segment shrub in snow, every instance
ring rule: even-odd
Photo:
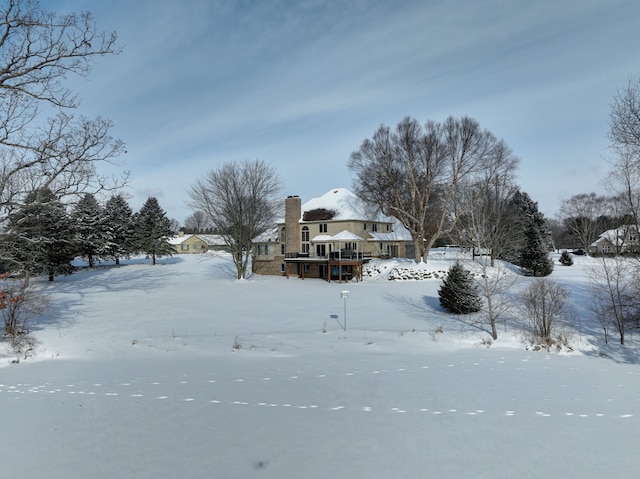
[[[482,304],[479,294],[478,289],[470,272],[467,270],[457,261],[449,270],[448,274],[438,292],[441,306],[453,313],[460,314],[466,314],[480,311]]]
[[[570,305],[570,291],[553,281],[545,278],[536,280],[529,285],[521,294],[523,318],[529,323],[535,340],[541,340],[543,344],[551,346],[554,342],[554,337],[558,337],[557,331],[564,327],[569,326],[572,318],[572,311]]]
[[[561,255],[559,259],[559,262],[564,266],[569,266],[573,265],[573,260],[570,254],[566,251],[564,251]]]

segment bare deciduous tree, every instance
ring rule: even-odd
[[[618,90],[611,105],[609,138],[613,147],[617,149],[630,149],[634,151],[636,155],[640,152],[640,79],[635,79],[630,76],[626,88]]]
[[[496,266],[485,260],[485,258],[481,258],[479,262],[481,273],[477,279],[478,290],[483,301],[483,305],[479,317],[483,318],[483,323],[488,324],[491,329],[491,335],[494,340],[498,338],[498,334],[497,327],[499,323],[506,323],[507,317],[513,309],[513,299],[508,293],[514,286],[517,281],[517,276],[511,274],[501,265]]]
[[[480,186],[484,189],[484,195],[479,195],[472,187],[468,189],[474,201],[468,211],[460,216],[456,226],[456,235],[460,240],[461,245],[471,248],[473,253],[489,255],[490,259],[490,266],[494,267],[496,259],[500,257],[505,248],[514,241],[514,223],[513,212],[510,206],[510,201],[518,189],[510,175],[506,174]]]
[[[605,342],[608,342],[609,333],[612,328],[618,332],[621,346],[625,344],[625,334],[633,322],[637,321],[640,310],[640,302],[638,298],[640,287],[638,281],[640,280],[636,264],[629,259],[614,256],[610,258],[602,257],[601,262],[590,269],[591,289],[591,308],[603,329]]]
[[[571,292],[552,280],[544,278],[534,280],[521,294],[522,312],[524,317],[531,327],[534,338],[539,339],[548,346],[554,343],[554,335],[559,326],[571,323],[573,312],[570,307],[569,298]]]
[[[423,127],[414,119],[407,117],[400,122],[394,131],[382,124],[371,139],[365,139],[359,149],[351,154],[348,166],[355,173],[354,186],[355,193],[365,201],[376,206],[383,213],[398,219],[412,235],[416,262],[422,262],[437,239],[452,232],[459,218],[467,212],[478,198],[484,195],[490,183],[498,177],[511,174],[519,162],[504,142],[480,127],[476,121],[467,117],[457,119],[450,117],[443,123],[428,121]]]
[[[189,193],[192,208],[200,210],[206,214],[216,232],[223,237],[232,255],[239,279],[245,278],[254,239],[259,235],[272,228],[280,210],[280,180],[275,170],[263,160],[247,161],[241,162],[229,162],[212,169],[190,187]]]
[[[198,210],[186,218],[184,222],[184,229],[189,233],[205,233],[210,227],[210,223],[205,213]]]
[[[571,233],[576,239],[582,249],[588,254],[591,245],[604,230],[605,228],[603,220],[605,216],[610,215],[613,210],[613,198],[599,195],[595,193],[583,194],[575,195],[561,203],[558,214],[560,218]]]
[[[91,14],[86,13],[61,16],[44,11],[36,0],[7,0],[0,8],[0,127],[0,206],[6,211],[22,201],[29,192],[45,188],[50,190],[60,199],[65,196],[120,187],[126,180],[126,174],[118,178],[110,178],[97,172],[97,164],[112,163],[123,150],[123,143],[109,136],[111,122],[102,118],[93,119],[77,118],[68,113],[78,107],[79,101],[76,95],[63,84],[70,75],[88,76],[94,57],[119,53],[115,33],[107,34],[97,31]]]

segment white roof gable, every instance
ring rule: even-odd
[[[364,241],[364,239],[357,235],[346,230],[344,230],[332,236],[332,240],[337,241]]]
[[[346,188],[336,188],[329,191],[320,197],[311,199],[303,204],[301,208],[303,216],[305,211],[311,211],[317,209],[324,209],[336,211],[336,215],[331,219],[332,221],[341,220],[381,221],[391,222],[391,218],[379,214],[368,212],[367,205],[354,194]]]

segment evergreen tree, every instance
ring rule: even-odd
[[[79,255],[87,259],[89,267],[93,267],[96,258],[103,254],[107,244],[108,239],[103,211],[93,194],[87,193],[79,200],[72,213],[72,218],[76,235],[77,250]]]
[[[548,255],[549,246],[548,242],[549,238],[547,225],[543,214],[538,209],[537,202],[533,201],[527,193],[517,191],[513,196],[508,213],[512,227],[512,235],[510,244],[503,252],[501,258],[518,266],[527,274],[535,276],[545,276],[551,273],[554,265]]]
[[[569,252],[565,251],[564,250],[559,259],[559,262],[564,266],[569,266],[573,265],[573,260]]]
[[[518,265],[526,274],[538,277],[547,276],[553,272],[553,263],[548,253],[548,249],[539,230],[533,225],[529,225],[525,231],[525,244],[520,252]]]
[[[438,292],[440,300],[440,305],[452,313],[461,314],[466,314],[481,311],[482,303],[477,287],[469,271],[462,266],[458,260],[454,265],[450,267],[448,274]]]
[[[74,269],[70,263],[74,258],[75,248],[73,228],[65,207],[49,189],[40,189],[28,195],[23,206],[9,216],[9,236],[7,244],[11,246],[14,260],[25,272],[37,274],[44,273],[48,274],[49,281],[53,281],[56,274],[70,274]]]
[[[156,197],[150,197],[134,217],[134,236],[135,246],[137,250],[150,256],[155,266],[157,256],[170,256],[175,253],[175,249],[168,241],[172,234],[171,221],[167,218],[166,213],[160,206]]]
[[[134,252],[134,235],[133,212],[126,200],[121,194],[111,196],[104,206],[105,229],[107,234],[107,243],[105,247],[104,253],[106,257],[114,258],[116,265],[120,264],[120,258],[128,256]]]

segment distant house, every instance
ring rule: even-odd
[[[362,201],[347,189],[339,188],[330,191],[318,198],[314,198],[303,204],[299,196],[290,196],[285,201],[285,218],[276,223],[273,229],[255,240],[252,261],[252,271],[257,274],[268,274],[340,280],[361,279],[363,264],[374,258],[405,257],[412,245],[410,235],[393,218],[370,212]]]
[[[174,246],[177,254],[189,254],[202,253],[211,250],[224,250],[227,246],[222,237],[218,235],[204,234],[185,234],[184,232],[180,231],[178,235],[173,237],[169,241],[169,243]]]
[[[589,253],[593,254],[606,254],[636,253],[640,252],[640,237],[637,226],[633,225],[622,225],[617,228],[608,230],[602,233],[595,242],[591,244]]]

